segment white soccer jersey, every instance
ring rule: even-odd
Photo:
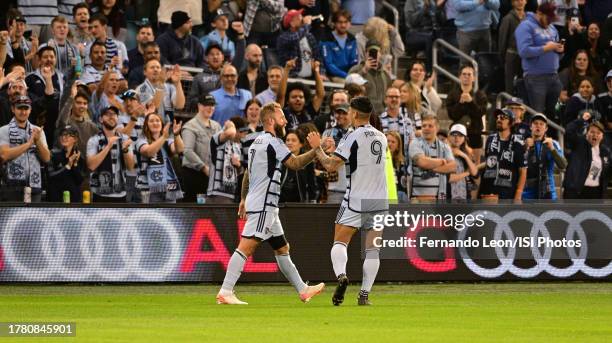
[[[287,160],[292,154],[282,140],[274,136],[267,131],[257,137],[249,147],[248,158],[249,187],[246,202],[246,209],[247,213],[253,213],[265,211],[270,209],[277,208],[280,195],[281,164]]]
[[[344,200],[349,209],[355,212],[374,212],[388,209],[388,198],[385,169],[387,142],[385,135],[370,125],[357,127],[353,132],[347,134],[340,142],[334,153],[345,161],[348,184]]]

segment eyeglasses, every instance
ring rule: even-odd
[[[393,99],[399,99],[400,97],[401,96],[396,96],[388,95],[385,97]]]
[[[497,118],[504,120],[505,119],[511,119],[506,115],[500,114],[496,116],[498,117]]]

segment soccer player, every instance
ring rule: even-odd
[[[301,278],[289,255],[289,244],[285,238],[279,215],[278,203],[280,195],[281,164],[290,169],[295,170],[301,169],[315,158],[315,149],[298,156],[293,155],[279,137],[284,137],[287,121],[279,103],[272,102],[262,108],[260,115],[264,130],[253,142],[249,148],[248,157],[248,170],[245,174],[243,183],[239,213],[240,217],[247,219],[239,246],[231,256],[222,286],[216,298],[218,304],[246,305],[247,303],[238,299],[234,293],[233,289],[240,276],[248,257],[254,253],[259,244],[265,241],[269,243],[274,251],[279,268],[299,294],[301,301],[306,302],[323,290],[324,283],[312,286],[308,286]]]
[[[350,115],[355,129],[341,140],[333,155],[328,157],[321,147],[321,142],[318,133],[310,133],[307,137],[312,148],[316,150],[317,158],[328,171],[334,171],[346,165],[347,169],[348,186],[335,223],[334,243],[330,253],[334,271],[338,279],[338,284],[332,299],[333,304],[337,306],[343,302],[347,286],[349,281],[346,274],[347,254],[347,247],[354,234],[361,228],[367,230],[365,256],[362,284],[358,299],[358,305],[371,305],[368,298],[380,265],[379,254],[379,249],[372,244],[375,238],[382,236],[382,231],[372,230],[371,215],[388,211],[388,198],[385,174],[385,165],[387,146],[387,140],[384,134],[370,125],[370,117],[373,112],[373,105],[367,97],[355,97],[350,104]]]

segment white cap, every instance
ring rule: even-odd
[[[345,84],[356,84],[360,86],[362,86],[368,82],[366,79],[365,79],[360,75],[356,73],[351,73],[353,74],[349,74],[345,79]]]
[[[455,124],[450,128],[449,133],[449,134],[453,134],[455,132],[461,133],[463,136],[467,136],[467,130],[465,126],[461,124]]]

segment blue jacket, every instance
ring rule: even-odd
[[[321,53],[328,76],[335,76],[344,78],[348,75],[348,71],[350,68],[358,63],[357,43],[355,38],[352,34],[348,33],[344,49],[342,49],[333,34],[330,32],[323,39],[320,44]]]
[[[455,18],[455,24],[460,31],[466,32],[489,29],[493,21],[494,16],[499,20],[499,14],[500,0],[487,0],[482,4],[480,4],[479,0],[451,0],[452,5],[457,11],[457,15]]]
[[[559,67],[559,63],[560,55],[554,51],[544,52],[543,46],[550,41],[559,41],[559,35],[554,25],[549,25],[547,29],[542,28],[538,22],[534,13],[528,12],[526,15],[526,19],[521,22],[515,31],[515,35],[518,52],[521,58],[523,71],[525,75],[556,74]]]
[[[526,150],[528,167],[526,183],[522,195],[522,199],[542,199],[557,200],[556,186],[554,176],[555,160],[551,151],[540,141],[535,141],[533,147]],[[553,145],[558,155],[565,161],[563,151],[557,141],[553,141]],[[559,166],[559,169],[565,169],[566,164]]]

